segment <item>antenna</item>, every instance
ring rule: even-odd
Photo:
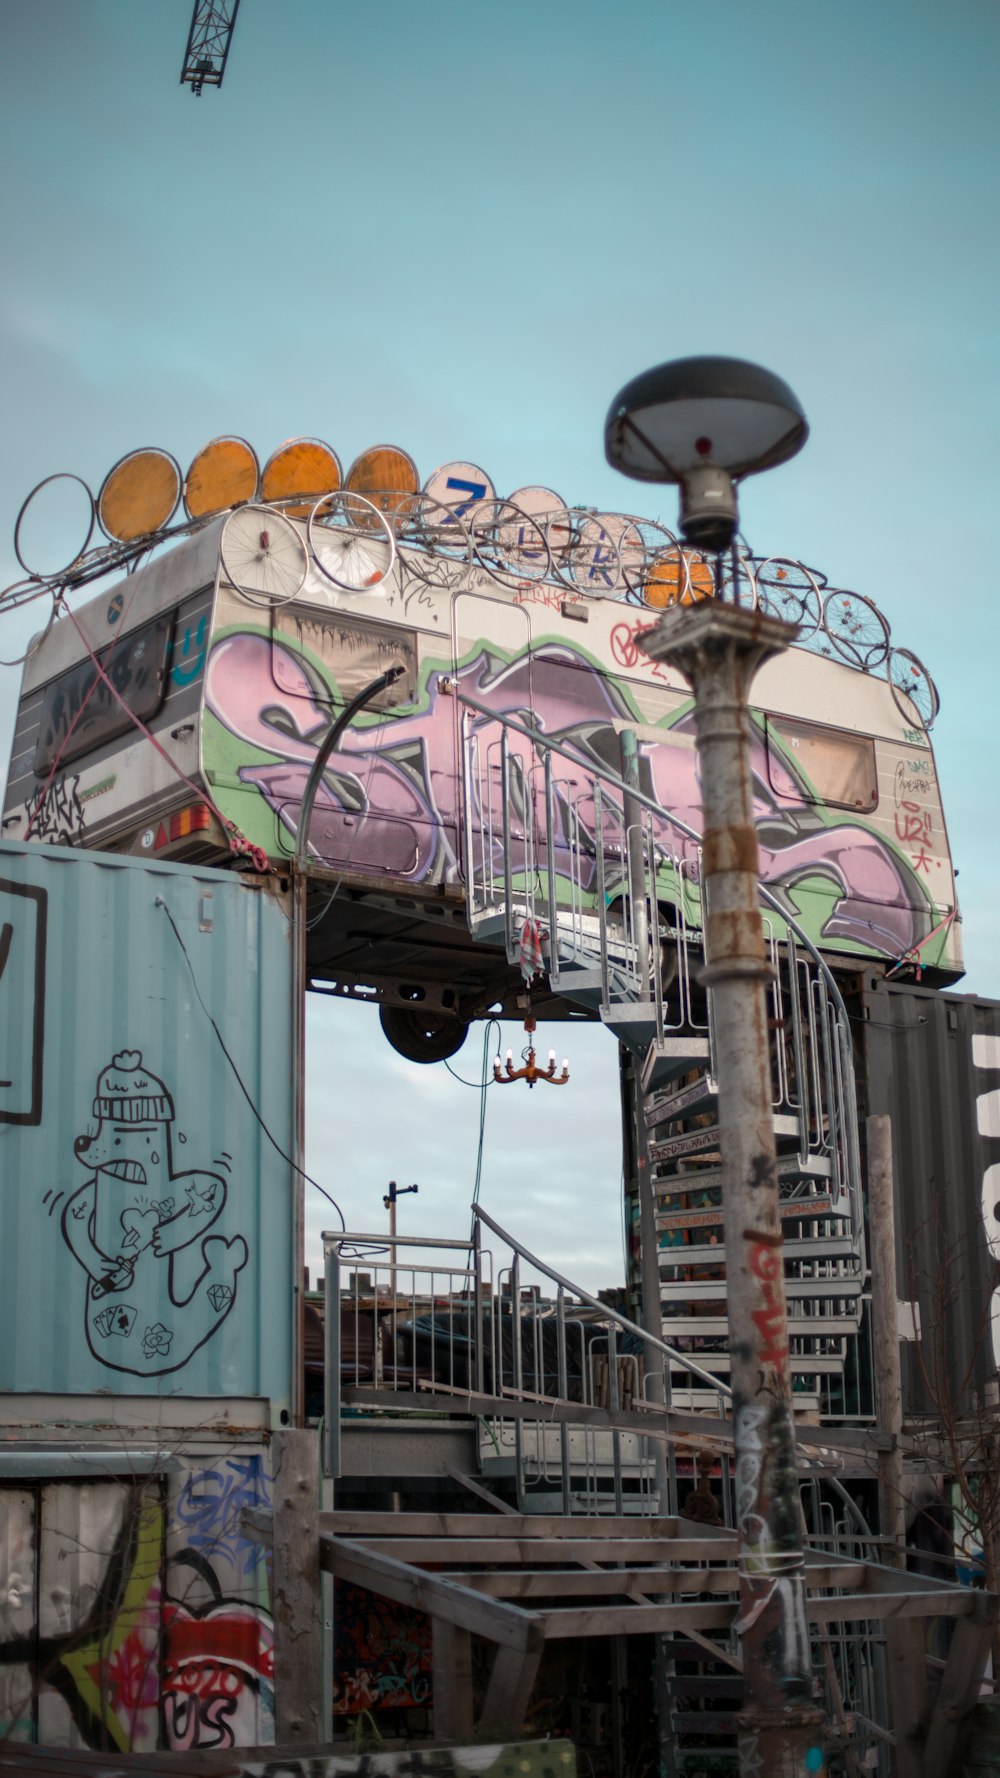
[[[204,85],[221,87],[240,0],[195,0],[180,82],[190,85],[195,96],[200,96]]]

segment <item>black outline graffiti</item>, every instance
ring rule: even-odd
[[[31,1093],[29,1109],[25,1111],[12,1111],[0,1106],[0,1123],[37,1126],[42,1120],[44,1028],[46,981],[47,919],[48,892],[41,888],[0,878],[0,894],[19,896],[35,904],[34,1000],[31,1043]],[[0,989],[16,931],[5,921],[4,932],[12,931],[0,960]],[[7,1087],[12,1083],[3,1081],[0,1087]]]
[[[237,1300],[239,1274],[249,1261],[248,1245],[242,1234],[211,1233],[227,1205],[228,1187],[221,1174],[194,1169],[175,1170],[172,1149],[173,1100],[164,1082],[144,1065],[140,1050],[122,1049],[98,1072],[94,1108],[96,1123],[74,1141],[74,1156],[89,1175],[65,1202],[60,1225],[64,1241],[88,1278],[84,1329],[92,1358],[108,1369],[148,1379],[181,1370],[227,1319]],[[158,1281],[165,1265],[167,1289],[157,1288],[145,1307],[143,1282],[136,1283],[137,1269]],[[199,1248],[202,1268],[192,1280],[183,1276]],[[179,1277],[174,1265],[179,1254],[189,1255]]]

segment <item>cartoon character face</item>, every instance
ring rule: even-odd
[[[127,1125],[101,1122],[95,1135],[78,1137],[73,1145],[76,1158],[88,1169],[136,1186],[146,1186],[153,1183],[163,1164],[170,1166],[169,1132],[163,1124]]]

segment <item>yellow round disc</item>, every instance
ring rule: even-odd
[[[301,438],[291,440],[276,449],[265,465],[261,477],[260,497],[262,501],[284,500],[298,494],[311,497],[305,504],[285,507],[286,516],[307,517],[318,495],[339,490],[342,479],[341,463],[332,448],[318,440]]]
[[[212,441],[197,454],[188,471],[184,493],[185,508],[192,519],[227,510],[241,503],[253,500],[257,491],[259,467],[256,455],[246,440],[235,437],[221,437]]]
[[[664,609],[680,603],[686,606],[714,595],[714,584],[711,566],[698,553],[669,549],[655,556],[644,579],[642,591],[644,602],[650,607]]]
[[[382,512],[399,514],[407,496],[419,492],[419,475],[413,459],[402,449],[390,446],[376,446],[364,451],[351,466],[344,483],[345,489],[362,495]]]
[[[179,466],[170,454],[157,448],[142,448],[129,453],[114,466],[103,482],[97,501],[98,520],[106,536],[118,541],[127,542],[151,534],[168,522],[177,505],[181,490],[181,474]]]

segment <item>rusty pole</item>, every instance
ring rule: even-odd
[[[792,642],[795,626],[712,599],[693,607],[674,607],[638,642],[644,653],[677,666],[693,686],[704,820],[702,870],[707,962],[702,979],[711,990],[717,1075],[733,1409],[740,1610],[737,1624],[744,1669],[744,1701],[737,1730],[742,1778],[796,1778],[823,1771],[823,1714],[814,1706],[788,1359],[788,1338],[764,985],[770,979],[759,901],[759,856],[753,816],[748,690],[757,668]]]

